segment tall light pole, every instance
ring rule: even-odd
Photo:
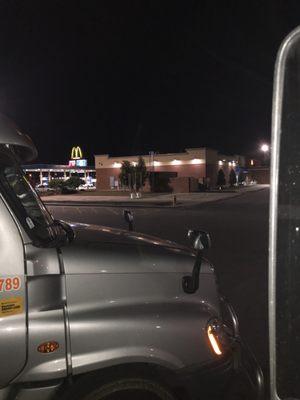
[[[152,173],[152,191],[154,192],[155,179],[154,172],[155,171],[154,158],[155,153],[154,151],[150,151],[149,154],[149,162],[150,170]]]

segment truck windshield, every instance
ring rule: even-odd
[[[1,193],[35,244],[39,245],[48,244],[55,238],[55,231],[53,228],[54,221],[51,215],[46,209],[36,193],[33,189],[19,166],[10,150],[4,145],[0,145],[0,181]]]

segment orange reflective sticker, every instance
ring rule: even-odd
[[[55,341],[47,341],[49,342],[45,342],[38,346],[37,351],[43,353],[51,353],[55,351],[59,348],[59,343]]]
[[[12,297],[10,298],[0,299],[0,317],[10,316],[22,313],[23,311],[23,297]]]

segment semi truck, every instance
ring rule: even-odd
[[[136,232],[95,225],[55,220],[28,181],[20,166],[36,157],[38,152],[32,141],[10,120],[1,114],[0,119],[0,400],[49,400],[55,399],[110,400],[139,399],[148,400],[213,399],[213,395],[221,393],[221,398],[232,398],[228,388],[234,386],[238,376],[243,380],[249,399],[261,398],[263,391],[263,376],[251,352],[240,337],[237,317],[232,307],[219,293],[215,270],[203,253],[210,243],[209,235],[201,231],[189,231],[190,247]]]

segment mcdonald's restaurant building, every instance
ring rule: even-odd
[[[31,182],[35,185],[43,185],[47,186],[49,182],[53,179],[57,179],[66,180],[73,175],[77,175],[81,178],[87,183],[96,185],[96,176],[95,169],[87,165],[87,160],[83,158],[82,149],[78,146],[74,146],[71,151],[71,157],[68,164],[64,165],[50,164],[39,164],[23,165],[23,169],[26,174]]]
[[[154,153],[142,156],[146,164],[147,171],[163,175],[169,179],[170,189],[176,192],[182,192],[197,191],[200,184],[204,184],[210,187],[216,186],[218,172],[221,168],[224,172],[227,183],[228,182],[230,170],[234,168],[238,174],[239,169],[245,167],[245,157],[238,155],[224,155],[213,149],[207,148],[187,148],[184,152],[180,153],[154,154]],[[121,165],[122,161],[126,160],[135,165],[138,161],[139,156],[132,156],[112,157],[107,154],[102,155],[95,155],[95,162],[97,189],[101,190],[120,189],[121,185],[119,178]],[[146,183],[144,190],[150,192],[150,186]]]

